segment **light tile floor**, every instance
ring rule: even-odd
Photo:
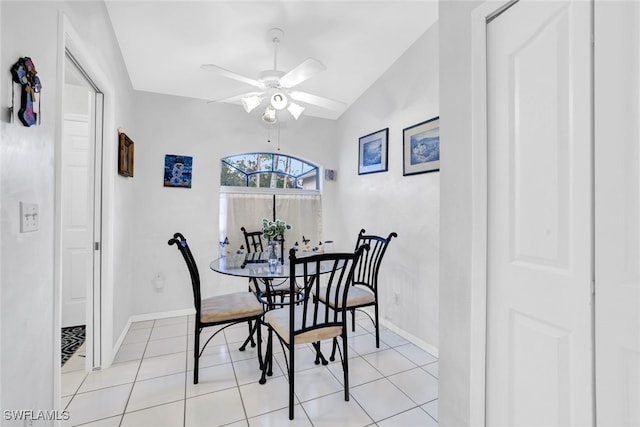
[[[296,394],[295,421],[288,421],[288,386],[282,349],[274,345],[275,358],[274,375],[263,385],[257,384],[260,375],[256,348],[248,348],[244,353],[237,350],[247,333],[247,324],[228,328],[210,342],[200,362],[199,384],[193,385],[193,319],[187,316],[135,323],[131,326],[111,368],[85,374],[81,347],[62,369],[62,408],[69,410],[70,419],[63,426],[123,427],[276,426],[288,425],[321,427],[326,426],[437,426],[438,406],[438,359],[426,351],[385,328],[381,328],[380,348],[376,348],[373,326],[365,315],[358,315],[355,332],[349,332],[350,401],[345,402],[342,384],[342,370],[338,360],[326,366],[314,365],[314,353],[309,346],[301,346],[296,352]],[[328,353],[331,345],[327,341],[322,348]],[[214,332],[205,330],[202,336],[207,338]]]

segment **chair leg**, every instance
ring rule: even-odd
[[[267,348],[265,354],[264,360],[262,364],[262,372],[261,377],[258,384],[266,384],[266,376],[268,375],[271,368],[272,358],[272,338],[273,334],[271,329],[269,328],[268,332],[267,343]]]
[[[261,323],[260,319],[256,319],[255,322],[257,330],[256,332],[257,334],[257,348],[259,363],[260,368],[262,369],[264,364],[264,361],[262,355],[262,348],[261,327]]]
[[[321,363],[322,361],[322,365],[326,365],[329,363],[328,362],[323,355],[321,351],[321,349],[320,342],[315,342],[311,344],[313,345],[313,346],[316,351],[316,358],[314,363],[317,365]]]
[[[356,310],[354,309],[351,310],[352,318],[352,331],[355,332],[355,314]]]
[[[198,385],[199,362],[200,342],[199,344],[200,329],[197,324],[195,328],[194,341],[194,378],[193,383]]]
[[[255,331],[257,327],[257,320],[252,326],[252,321],[248,320],[249,330],[249,334],[248,336],[242,345],[239,349],[239,351],[245,351],[247,344],[251,343],[251,347],[255,347],[257,345],[256,344],[253,337]]]
[[[330,361],[335,361],[335,355],[337,348],[337,338],[334,338],[332,341],[332,351],[330,357]]]
[[[292,420],[294,419],[294,393],[295,389],[294,384],[295,383],[294,378],[294,359],[295,347],[293,343],[288,344],[290,356],[289,365],[289,419]]]
[[[378,305],[376,300],[375,306],[374,304],[375,320],[376,342],[376,348],[379,348],[380,337],[379,330]]]
[[[342,361],[343,367],[344,381],[345,391],[345,401],[349,401],[349,377],[348,360],[348,356],[347,334],[343,331],[342,337],[343,347],[343,363]],[[337,343],[337,338],[336,341]]]

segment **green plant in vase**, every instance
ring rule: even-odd
[[[264,218],[262,222],[263,223],[262,236],[264,239],[268,241],[268,257],[270,272],[274,273],[276,269],[276,265],[280,256],[282,264],[283,248],[278,255],[278,242],[283,240],[281,236],[288,230],[292,230],[292,226],[277,218],[274,222]]]

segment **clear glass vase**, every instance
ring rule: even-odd
[[[269,240],[268,247],[267,251],[268,255],[269,273],[275,273],[277,269],[277,265],[279,261],[279,243],[274,240]]]

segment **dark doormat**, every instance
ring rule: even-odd
[[[85,340],[85,325],[79,325],[81,326],[65,327],[61,329],[61,363],[63,366],[66,362],[83,343]]]

